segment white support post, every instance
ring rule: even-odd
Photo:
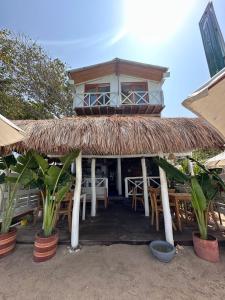
[[[82,155],[81,150],[80,152],[76,159],[76,182],[73,199],[73,204],[72,219],[71,238],[71,248],[74,249],[78,248],[79,244],[79,222],[80,202],[81,189],[82,177]]]
[[[144,200],[145,216],[149,216],[149,207],[148,194],[147,177],[146,162],[144,157],[142,158],[141,159],[142,170],[143,180],[143,184]]]
[[[166,241],[173,245],[174,245],[173,232],[172,223],[172,219],[170,210],[169,199],[167,182],[166,175],[165,171],[160,167],[159,168],[160,179],[161,189],[161,193],[163,210],[164,220],[165,233]]]
[[[117,187],[118,195],[122,195],[122,183],[121,168],[121,158],[117,158]]]
[[[91,205],[91,216],[94,217],[96,216],[96,177],[95,173],[96,165],[96,159],[94,158],[92,158],[91,163],[91,190],[92,194]]]
[[[194,176],[194,173],[193,162],[188,159],[188,167],[189,173],[192,175],[190,176]]]

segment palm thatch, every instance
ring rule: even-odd
[[[78,149],[82,150],[84,154],[101,155],[123,155],[146,154],[169,153],[182,153],[198,149],[222,148],[225,142],[210,125],[204,121],[198,118],[154,118],[138,116],[122,116],[114,115],[112,116],[85,116],[59,119],[43,120],[30,120],[16,121],[17,125],[27,132],[27,137],[25,141],[15,144],[9,148],[21,152],[34,149],[42,153],[48,153],[62,154],[70,151],[73,149]]]

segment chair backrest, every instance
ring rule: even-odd
[[[71,192],[67,192],[65,196],[59,204],[57,209],[60,211],[60,207],[61,209],[63,206],[64,211],[66,207],[67,208],[69,212],[72,208],[73,193]]]
[[[149,193],[151,204],[151,206],[153,210],[157,210],[157,196],[161,195],[160,194],[160,188],[157,188],[149,187]]]

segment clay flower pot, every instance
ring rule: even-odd
[[[0,234],[0,258],[1,258],[11,253],[15,248],[16,243],[16,239],[17,229],[14,227],[10,229],[8,233]]]
[[[33,254],[33,260],[36,262],[43,262],[48,260],[53,257],[56,253],[58,241],[58,232],[55,232],[52,236],[46,237],[42,236],[39,232],[35,237],[34,249]]]
[[[204,240],[200,238],[200,234],[197,232],[193,232],[193,242],[194,248],[196,255],[205,260],[212,262],[218,262],[219,260],[219,251],[218,242],[216,238],[210,235],[208,235],[208,239],[206,240]]]

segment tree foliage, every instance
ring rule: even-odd
[[[72,92],[68,82],[65,64],[58,59],[49,58],[45,51],[36,43],[27,37],[22,35],[17,35],[6,30],[0,31],[0,112],[11,119],[17,119],[28,118],[35,119],[56,117],[58,118],[63,116],[72,114]]]

